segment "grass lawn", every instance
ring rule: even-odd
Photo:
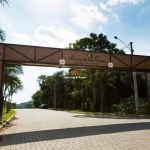
[[[11,109],[8,113],[6,113],[6,109],[3,109],[3,112],[2,121],[5,122],[12,116],[15,114],[15,111]]]
[[[115,113],[110,113],[112,112],[107,113],[97,112],[88,112],[84,111],[84,112],[80,110],[66,110],[73,113],[87,114],[98,115],[107,115],[105,114],[110,115],[115,115]],[[119,114],[119,113],[118,112],[118,114]]]

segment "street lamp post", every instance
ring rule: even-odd
[[[133,72],[133,76],[134,88],[135,102],[136,111],[136,115],[139,115],[140,114],[139,105],[138,92],[137,81],[136,76],[136,72]],[[115,36],[114,38],[119,40],[131,51],[131,55],[133,55],[134,50],[133,49],[133,44],[132,46],[133,42],[130,42],[130,50],[128,47],[122,40],[118,39],[119,38]]]

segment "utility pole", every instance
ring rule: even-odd
[[[54,84],[54,109],[56,110],[57,109],[56,106],[56,84]]]
[[[136,72],[133,72],[133,76],[134,88],[135,102],[136,111],[136,115],[139,115],[140,114],[139,105],[138,92],[137,83]],[[131,54],[132,56],[134,51],[133,48],[133,44],[132,46],[133,42],[130,42]]]
[[[141,114],[140,113],[139,106],[138,91],[137,82],[136,76],[136,72],[133,72],[133,78],[134,86],[135,100],[136,114],[137,115]],[[119,40],[131,51],[131,55],[133,55],[134,50],[133,49],[133,45],[132,47],[133,42],[130,42],[130,50],[128,47],[123,41],[116,36],[114,36],[114,38]]]

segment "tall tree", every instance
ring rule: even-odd
[[[116,48],[116,44],[112,43],[108,40],[106,35],[101,34],[97,35],[93,33],[92,34],[91,32],[90,37],[86,37],[79,40],[75,40],[77,41],[74,43],[69,43],[69,48],[71,49],[87,51],[100,52],[104,52],[109,53],[107,52],[116,53],[122,53],[123,55],[124,51],[122,50],[120,50]],[[90,72],[91,78],[92,87],[93,95],[93,103],[94,107],[92,108],[95,108],[96,102],[96,81],[95,76],[96,70],[94,69],[90,69],[89,74]]]
[[[37,105],[43,104],[47,104],[51,107],[55,106],[54,105],[54,83],[56,86],[56,93],[57,101],[57,105],[61,107],[65,105],[64,99],[65,95],[65,86],[66,88],[65,84],[64,73],[63,71],[60,71],[55,73],[51,76],[49,76],[43,75],[39,76],[37,81],[39,84],[41,92],[42,90],[42,94],[41,94],[39,99],[37,98],[38,96],[37,91],[35,94],[34,93],[32,97],[34,100],[36,108],[37,107],[40,107]]]
[[[120,49],[116,48],[116,44],[110,42],[107,38],[107,36],[102,34],[102,33],[98,35],[94,34],[96,33],[92,33],[91,32],[90,37],[86,37],[78,40],[77,39],[75,43],[69,43],[69,48],[77,50],[91,51],[96,52],[109,52],[111,51],[113,53],[120,53],[124,54],[124,51],[122,50],[118,50]]]
[[[23,74],[23,71],[22,66],[18,65],[7,65],[5,66],[4,75],[4,91],[3,89],[4,100],[2,101],[2,105],[0,107],[0,122],[2,118],[3,106],[3,102],[4,104],[5,106],[6,99],[7,99],[9,95],[8,93],[8,89],[11,85],[11,80],[17,76],[17,75],[22,74]]]
[[[97,83],[96,81],[96,84],[97,94],[98,92],[97,96],[98,94],[100,98],[100,111],[102,112],[104,111],[103,107],[104,99],[107,87],[113,87],[114,89],[114,85],[116,78],[115,80],[116,76],[111,75],[111,72],[106,70],[102,71],[103,70],[96,70],[96,75],[95,73]]]
[[[32,96],[33,102],[35,107],[38,108],[42,103],[42,99],[43,91],[41,90],[39,90],[35,92]]]
[[[0,103],[0,123],[2,119],[3,107],[4,100],[3,97]],[[0,42],[3,42],[5,39],[5,34],[4,30],[0,28]],[[0,5],[1,5],[5,6],[2,4],[4,4],[6,0],[0,0]],[[0,93],[2,96],[3,91],[0,91],[2,93]],[[1,80],[1,79],[0,78],[0,80]]]
[[[18,90],[22,90],[23,88],[23,86],[21,81],[19,77],[18,76],[19,74],[23,74],[23,71],[22,66],[18,65],[6,65],[5,69],[4,82],[4,94],[5,102],[9,97],[8,103],[11,103],[12,97],[12,95],[18,91]],[[9,112],[9,107],[8,110]]]
[[[71,95],[72,99],[72,107],[74,111],[75,105],[75,98],[78,96],[79,92],[79,90],[78,92],[75,88],[71,93],[68,93]]]
[[[18,92],[19,90],[23,90],[23,86],[22,82],[19,77],[15,76],[12,76],[9,82],[8,93],[8,97],[9,97],[7,101],[8,105],[7,106],[7,114],[10,110],[12,99],[13,94]]]

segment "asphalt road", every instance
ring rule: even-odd
[[[121,117],[113,116],[115,117],[105,116],[99,116],[85,115],[70,113],[62,111],[57,111],[41,109],[17,109],[16,119],[9,124],[4,129],[0,131],[0,150],[150,150],[150,119],[144,119]]]

